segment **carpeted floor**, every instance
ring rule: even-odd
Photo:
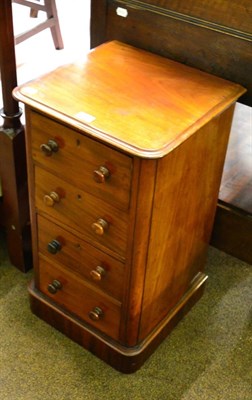
[[[117,372],[30,313],[26,286],[32,275],[32,271],[25,275],[9,265],[3,245],[1,245],[0,258],[0,400],[120,400],[124,399],[129,400],[252,400],[252,267],[213,248],[209,249],[207,268],[209,279],[206,291],[202,299],[182,321],[139,371],[134,374],[126,375]]]

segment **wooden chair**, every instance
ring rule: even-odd
[[[18,44],[36,34],[48,28],[50,28],[55,48],[58,49],[63,49],[64,45],[63,44],[56,5],[55,0],[45,0],[42,4],[40,0],[36,0],[36,2],[27,0],[12,0],[12,3],[16,3],[31,8],[30,17],[37,17],[38,11],[42,11],[46,13],[47,19],[43,22],[32,28],[27,31],[20,34],[15,37],[15,43]]]

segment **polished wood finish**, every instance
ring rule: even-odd
[[[91,43],[93,47],[107,40],[108,25],[112,24],[110,38],[123,40],[132,44],[138,44],[149,49],[148,41],[151,37],[151,49],[154,53],[167,54],[169,58],[175,58],[183,62],[235,81],[240,83],[249,89],[246,96],[243,96],[243,102],[251,106],[251,76],[250,70],[251,60],[251,0],[188,1],[184,2],[172,0],[125,1],[115,2],[111,0],[91,0]],[[0,47],[1,51],[0,62],[4,107],[7,107],[9,102],[18,107],[17,103],[12,99],[11,92],[15,85],[16,75],[11,4],[11,0],[2,0],[0,7],[0,33]],[[8,194],[8,208],[17,209],[17,214],[23,221],[23,209],[27,210],[27,195],[23,201],[17,194],[20,186],[14,173],[12,182],[8,179],[10,172],[16,170],[26,173],[23,161],[24,157],[21,153],[18,141],[15,152],[11,153],[9,166],[7,172],[1,171],[1,178],[10,188],[3,191]],[[8,235],[10,239],[9,253],[13,264],[22,270],[26,270],[31,267],[29,253],[30,241],[23,238],[18,232],[7,228]],[[117,6],[130,7],[130,19],[125,20],[116,16],[114,12]],[[241,208],[237,215],[236,210],[229,202],[228,207],[236,216],[241,215],[240,223],[244,226],[248,222],[248,229],[250,214],[247,218]],[[8,123],[16,124],[20,116],[18,111],[13,113],[8,113]],[[1,220],[6,214],[5,207],[6,201],[1,205]],[[146,9],[148,5],[147,11],[151,18],[146,21]],[[1,146],[5,150],[9,145],[4,142]],[[228,252],[234,249],[231,240]],[[113,18],[108,11],[109,2]],[[29,238],[29,227],[25,229]],[[144,5],[144,13],[141,15],[141,9]],[[221,241],[215,244],[221,247]],[[1,158],[5,158],[6,150]],[[137,11],[137,21],[134,15]],[[233,233],[235,228],[228,231]],[[155,20],[159,14],[159,20]],[[17,220],[14,226],[18,226]],[[239,137],[243,136],[242,131]],[[10,145],[10,150],[14,141]]]
[[[32,267],[29,219],[29,210],[27,182],[26,160],[24,130],[20,120],[22,114],[17,101],[13,99],[11,94],[12,90],[17,84],[12,16],[11,1],[3,0],[0,4],[0,62],[1,78],[3,98],[3,108],[1,111],[1,116],[3,120],[3,124],[0,128],[0,169],[1,189],[2,195],[0,203],[0,227],[4,229],[6,233],[7,244],[10,262],[22,271],[26,271]]]
[[[163,340],[201,297],[203,293],[204,285],[204,278],[197,282],[198,286],[195,284],[174,310],[168,314],[163,324],[156,329],[151,336],[142,343],[133,348],[126,347],[112,341],[108,341],[93,329],[90,329],[89,325],[78,319],[71,314],[62,309],[62,310],[46,297],[36,290],[34,286],[34,282],[31,282],[29,289],[30,295],[30,303],[32,311],[37,315],[42,316],[45,321],[91,352],[93,354],[99,357],[113,367],[121,372],[129,374],[138,370]]]
[[[120,303],[111,297],[103,293],[96,291],[77,276],[55,264],[50,264],[47,259],[46,261],[40,256],[40,284],[38,289],[48,297],[55,301],[59,307],[71,312],[76,316],[95,328],[100,330],[112,338],[118,340],[120,319]],[[96,321],[89,317],[89,313],[97,306],[100,307],[104,314],[101,320]],[[55,280],[58,280],[63,286],[53,295],[48,289],[49,284]],[[83,301],[83,295],[85,295],[85,301]]]
[[[208,23],[212,23],[217,24],[228,30],[228,27],[239,30],[240,32],[249,33],[251,30],[251,17],[252,7],[251,3],[243,0],[218,0],[214,2],[207,0],[189,0],[185,2],[178,0],[146,0],[137,2],[135,3],[144,4],[163,9],[167,9],[174,12],[173,16],[187,15],[185,16],[202,19],[207,19]]]
[[[218,204],[212,242],[217,247],[250,263],[252,262],[245,244],[251,243],[250,236],[252,198],[250,194],[251,190],[251,167],[244,170],[244,159],[248,160],[247,154],[251,151],[251,136],[252,76],[250,71],[252,63],[252,26],[251,22],[252,4],[250,0],[239,1],[235,0],[191,0],[184,2],[177,0],[91,0],[91,48],[109,40],[119,40],[170,58],[241,84],[249,90],[239,101],[249,106],[244,114],[244,108],[240,107],[234,116],[234,127],[237,126],[234,142],[231,135],[231,142],[227,154],[223,180]],[[239,219],[240,231],[244,232],[243,239],[238,237],[237,224]],[[222,219],[223,207],[223,201],[225,210]],[[229,212],[230,221],[226,224]],[[228,183],[225,176],[229,174]],[[124,11],[117,12],[120,7]],[[252,162],[247,161],[247,167]],[[237,245],[242,242],[242,246]]]
[[[193,1],[183,2],[176,0],[150,0],[146,1],[130,0],[111,0],[103,1],[92,0],[91,31],[91,48],[110,40],[118,40],[150,51],[221,77],[234,81],[241,84],[248,89],[247,93],[239,100],[252,106],[252,82],[250,68],[252,61],[252,55],[251,4],[250,0],[240,2],[234,1]],[[118,7],[127,9],[127,17],[121,17],[117,12]],[[106,11],[101,16],[100,2],[102,9]]]
[[[225,153],[233,110],[232,107],[208,123],[166,157],[159,161],[156,174],[156,186],[153,212],[145,280],[145,288],[142,303],[142,311],[140,337],[144,338],[149,332],[151,327],[160,321],[165,316],[167,308],[172,309],[188,289],[199,272],[202,271],[213,224],[218,195],[219,184],[224,161],[223,157]],[[160,243],[167,243],[167,245],[160,245]]]
[[[235,102],[245,91],[241,86],[210,75],[178,63],[119,42],[114,41],[103,45],[90,52],[83,64],[69,65],[15,89],[14,96],[26,104],[28,167],[32,220],[35,273],[35,285],[30,291],[33,311],[114,367],[124,372],[133,372],[140,366],[194,301],[201,295],[207,277],[203,269],[213,223],[219,188]],[[100,258],[101,254],[120,265],[120,271],[114,282],[121,281],[119,293],[93,281],[86,274],[86,267],[93,255]],[[78,240],[90,253],[78,267],[71,267],[74,250],[64,250],[63,236],[72,241]],[[107,165],[112,174],[100,184],[93,175],[93,160],[101,147],[106,158],[99,165]],[[40,143],[47,143],[52,133],[52,124],[57,135],[52,137],[59,145],[56,151],[45,155]],[[83,139],[90,166],[77,155],[71,175],[68,170],[70,158],[79,153]],[[121,201],[114,202],[115,193],[106,189],[116,179],[118,192],[127,183]],[[50,243],[51,256],[45,251],[46,219],[50,221],[47,229],[53,233]],[[90,180],[86,171],[90,171],[94,184],[84,186]],[[39,131],[40,121],[46,129]],[[66,135],[63,141],[61,131]]]
[[[131,158],[106,147],[100,143],[93,142],[88,137],[80,137],[79,134],[64,126],[59,128],[57,123],[34,112],[31,112],[32,151],[33,157],[40,165],[53,172],[56,170],[59,177],[65,178],[78,187],[94,195],[99,197],[105,201],[109,200],[121,209],[128,209],[129,204],[131,180],[132,160]],[[106,184],[99,184],[94,177],[94,172],[102,165],[108,168],[110,176]],[[48,157],[41,150],[41,144],[46,143],[53,138],[59,146],[59,150],[54,154]],[[114,164],[108,163],[108,159],[114,159]],[[61,170],[62,161],[65,166],[64,172]],[[78,171],[82,171],[81,175]]]
[[[170,60],[130,46],[113,40],[109,45],[100,46],[98,52],[89,52],[88,61],[84,65],[76,64],[61,67],[41,78],[34,79],[31,84],[22,86],[14,94],[19,99],[49,115],[60,119],[76,128],[85,127],[87,134],[97,138],[130,154],[137,155],[143,158],[158,158],[164,156],[177,147],[215,116],[225,109],[246,91],[240,86]],[[129,80],[135,75],[134,85],[129,86]],[[69,82],[64,89],[58,82]],[[166,118],[168,108],[170,119]]]
[[[122,301],[124,274],[124,263],[118,260],[104,252],[94,247],[79,237],[71,233],[67,230],[45,218],[38,215],[38,224],[40,228],[38,240],[39,242],[39,251],[43,256],[47,258],[50,263],[63,264],[68,269],[78,274],[91,284],[96,286],[100,290],[111,293],[112,297]],[[52,240],[56,240],[61,244],[61,249],[57,252],[53,254],[48,251],[48,245]],[[97,268],[99,267],[103,269],[103,273],[100,278],[97,275]]]
[[[43,214],[47,214],[54,219],[59,221],[63,226],[69,226],[83,236],[85,240],[92,243],[95,241],[96,246],[103,249],[105,247],[112,255],[116,254],[118,258],[125,259],[125,255],[127,242],[128,223],[128,218],[127,214],[113,207],[107,202],[101,200],[97,201],[96,197],[90,195],[76,186],[73,186],[66,181],[57,177],[36,166],[35,171],[36,192],[35,195],[35,205]],[[99,218],[106,220],[108,224],[107,232],[101,235],[96,233],[92,227],[93,223],[96,223]],[[53,190],[59,195],[59,201],[52,206],[47,204],[44,197]]]

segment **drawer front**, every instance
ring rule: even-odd
[[[40,256],[39,279],[39,290],[54,301],[60,306],[79,317],[92,326],[117,340],[119,335],[120,315],[120,302],[113,302],[108,296],[104,296],[99,292],[95,292],[89,287],[79,278],[57,265],[50,264]],[[97,320],[96,315],[98,315]]]
[[[33,159],[37,162],[74,185],[112,204],[121,209],[126,210],[129,206],[132,166],[132,159],[125,155],[93,140],[86,137],[79,133],[36,113],[31,112],[32,152]],[[50,139],[55,140],[59,147],[58,151],[48,156],[41,150],[41,144],[47,145]],[[108,170],[109,177],[105,177]],[[105,170],[101,168],[105,166]]]
[[[128,215],[121,211],[87,193],[80,190],[59,178],[36,166],[35,171],[35,203],[38,210],[46,213],[69,227],[74,229],[84,235],[84,239],[91,243],[107,248],[120,255],[124,258],[126,250],[128,225]]]
[[[39,252],[47,257],[50,262],[61,264],[70,270],[78,274],[90,283],[99,289],[107,293],[118,300],[122,300],[122,293],[124,270],[124,264],[117,260],[100,251],[79,238],[43,217],[38,216],[38,228]]]

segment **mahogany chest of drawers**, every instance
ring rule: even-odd
[[[213,222],[222,170],[235,101],[245,90],[240,86],[139,49],[114,41],[98,47],[89,53],[83,62],[65,66],[14,90],[14,96],[26,104],[26,130],[34,262],[34,279],[29,288],[32,309],[34,313],[120,371],[129,373],[137,370],[189,308],[200,298],[207,277],[204,272],[204,264]]]

